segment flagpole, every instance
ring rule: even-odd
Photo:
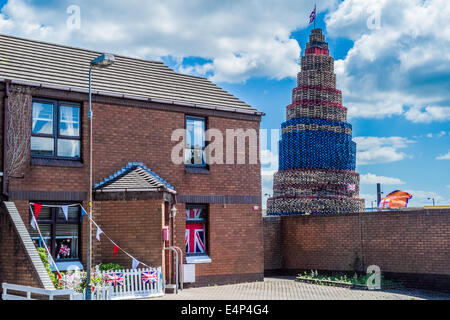
[[[315,10],[314,8],[315,13],[314,20],[314,29],[316,29],[316,23],[315,25],[317,13],[316,8],[316,3],[315,5]]]

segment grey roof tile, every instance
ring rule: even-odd
[[[137,162],[129,162],[126,166],[117,171],[113,174],[94,185],[94,190],[108,191],[121,190],[157,190],[164,189],[175,192],[174,187],[154,172],[147,168],[144,164]]]
[[[203,78],[178,73],[171,69],[161,62],[125,57],[118,55],[114,64],[108,68],[101,70],[93,70],[92,91],[150,99],[176,101],[181,103],[224,108],[231,111],[259,113],[256,109],[245,103],[208,80]],[[84,91],[88,89],[88,74],[90,61],[101,53],[100,52],[24,39],[0,34],[0,78],[58,86]]]

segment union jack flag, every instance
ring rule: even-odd
[[[70,255],[70,248],[68,246],[64,245],[63,244],[60,248],[59,253],[60,254],[65,257],[69,255]]]
[[[198,223],[187,223],[186,226],[185,245],[186,243],[186,253],[205,253],[205,228],[204,224]]]
[[[350,191],[356,191],[356,185],[354,184],[348,184],[347,186],[347,190]]]
[[[141,275],[141,279],[144,284],[149,284],[157,282],[157,271],[151,271],[147,272],[142,272]]]
[[[311,12],[310,16],[310,20],[309,24],[310,24],[315,20],[316,14],[316,8]]]
[[[202,209],[196,208],[186,209],[186,218],[187,220],[196,219],[201,219]]]
[[[124,278],[123,273],[119,272],[115,272],[107,275],[107,281],[113,286],[120,286],[124,284]]]

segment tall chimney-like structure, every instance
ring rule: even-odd
[[[357,212],[364,210],[364,200],[359,198],[359,175],[355,172],[356,158],[356,144],[352,140],[352,126],[347,122],[347,110],[342,104],[342,92],[336,89],[336,76],[334,72],[334,59],[329,56],[329,50],[321,29],[317,28],[312,30],[309,41],[306,45],[305,54],[301,59],[301,70],[298,75],[297,81],[298,85],[293,91],[292,98],[292,104],[287,107],[286,120],[282,125],[282,139],[279,143],[279,170],[274,176],[274,190],[273,197],[267,200],[267,215],[316,214]]]

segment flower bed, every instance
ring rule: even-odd
[[[356,273],[351,277],[349,277],[345,274],[341,273],[337,273],[330,275],[319,275],[317,271],[310,270],[312,271],[309,273],[305,272],[297,276],[296,281],[301,282],[312,284],[324,285],[328,286],[341,287],[352,289],[363,290],[374,290],[373,288],[369,288],[367,284],[370,274],[366,275],[357,275]],[[377,290],[384,289],[388,289],[401,288],[403,284],[384,279],[381,275],[381,288]]]

